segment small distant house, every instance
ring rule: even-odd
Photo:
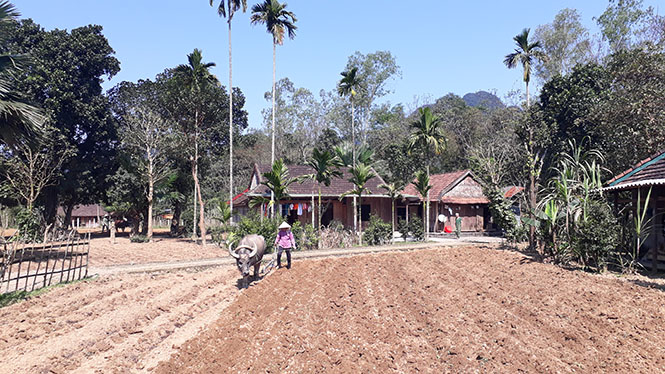
[[[107,212],[105,210],[100,204],[89,204],[87,205],[77,205],[73,207],[71,217],[71,223],[72,227],[77,228],[83,227],[92,228],[100,227],[102,219]],[[61,207],[59,210],[59,214],[64,217],[64,211]]]
[[[655,257],[661,264],[665,261],[665,148],[655,154],[641,161],[632,167],[611,179],[604,190],[610,193],[613,204],[618,212],[624,207],[629,207],[623,212],[631,212],[634,216],[638,202],[641,207],[646,207],[646,219],[650,220],[648,227],[651,231],[645,241],[641,253],[645,265],[650,266]],[[648,203],[645,199],[651,189],[651,194]]]
[[[281,215],[290,225],[297,221],[303,224],[316,224],[316,206],[318,202],[318,183],[313,180],[306,180],[302,183],[293,183],[289,189],[289,198],[278,202],[275,208],[277,213]],[[342,178],[333,178],[330,186],[321,185],[322,206],[325,208],[321,218],[323,225],[327,225],[336,220],[348,228],[353,228],[353,196],[346,196],[342,198],[343,194],[354,189],[354,185],[348,181],[350,173],[344,169]],[[375,215],[390,223],[391,213],[391,200],[379,186],[385,182],[378,174],[365,185],[369,191],[362,195],[361,218],[364,227],[369,221],[370,215]],[[249,203],[252,198],[261,197],[270,198],[270,190],[260,182],[266,181],[262,175],[270,170],[270,166],[255,164],[248,189],[234,198],[234,211],[245,212],[249,211]],[[304,165],[292,165],[288,167],[290,177],[300,177],[315,173],[311,167]],[[258,208],[263,214],[267,213],[268,207],[264,205]]]
[[[492,223],[488,205],[490,200],[483,194],[482,182],[469,170],[462,170],[453,172],[430,175],[430,182],[432,188],[430,192],[430,231],[435,232],[442,232],[446,226],[454,227],[454,217],[457,212],[462,219],[461,231],[466,232],[485,232],[498,230]],[[412,214],[423,217],[423,204],[424,198],[420,196],[413,183],[405,187],[402,192],[406,200],[398,206],[398,216],[404,220]],[[512,200],[523,191],[524,187],[512,186],[503,189],[504,197]],[[520,212],[518,203],[513,203],[513,210],[518,217]]]

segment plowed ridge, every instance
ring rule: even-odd
[[[290,270],[281,270],[243,292],[223,313],[221,318],[199,335],[184,344],[173,357],[156,368],[157,373],[263,372],[270,373],[311,373],[516,372],[552,373],[559,372],[661,372],[665,370],[665,298],[663,292],[615,279],[559,269],[555,266],[532,262],[520,254],[475,246],[299,262]]]

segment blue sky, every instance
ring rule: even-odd
[[[597,29],[592,17],[600,15],[608,5],[607,1],[442,1],[342,0],[290,0],[287,9],[298,15],[297,36],[277,49],[277,78],[288,77],[299,87],[305,87],[316,93],[334,88],[349,56],[356,51],[367,53],[379,50],[390,50],[402,69],[402,78],[388,84],[394,92],[383,99],[392,103],[412,104],[416,96],[435,99],[450,92],[460,95],[481,90],[495,91],[500,98],[511,90],[523,88],[519,70],[508,70],[503,64],[503,57],[513,49],[512,37],[526,27],[535,29],[538,25],[551,22],[558,11],[566,7],[578,9],[586,26],[594,33]],[[121,0],[107,1],[79,0],[55,1],[13,0],[24,18],[31,18],[48,30],[55,28],[70,29],[89,24],[100,24],[121,63],[121,72],[103,85],[107,89],[124,80],[133,81],[154,76],[165,69],[186,62],[186,55],[196,48],[202,49],[205,61],[218,63],[213,71],[224,85],[228,84],[228,45],[227,24],[205,0]],[[233,84],[244,91],[251,127],[262,127],[261,110],[268,106],[262,95],[272,87],[272,42],[264,27],[249,25],[249,9],[247,14],[237,13],[233,24]],[[644,1],[645,5],[657,6],[655,1]],[[248,7],[259,1],[249,0]]]

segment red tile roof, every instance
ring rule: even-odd
[[[619,188],[618,186],[661,179],[665,179],[665,149],[664,149],[641,161],[634,166],[614,177],[608,183],[610,186]]]
[[[103,216],[106,212],[102,206],[98,204],[90,204],[88,205],[76,205],[72,210],[72,217],[92,217]]]
[[[443,192],[447,191],[471,172],[468,170],[461,170],[461,171],[439,174],[434,174],[430,176],[430,183],[433,187],[430,191],[430,201],[438,201]],[[418,192],[413,183],[411,183],[404,188],[401,194],[407,195],[416,196],[423,200],[423,197]]]
[[[511,198],[524,190],[524,187],[516,186],[512,186],[504,188],[504,197],[507,198]]]

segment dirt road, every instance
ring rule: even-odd
[[[551,373],[558,372],[663,372],[665,368],[665,293],[629,282],[559,269],[555,266],[532,262],[520,254],[492,249],[463,247],[405,253],[363,256],[302,262],[289,271],[281,270],[242,293],[208,329],[183,345],[177,354],[157,368],[156,373],[215,373],[220,372],[311,373],[515,372]]]

